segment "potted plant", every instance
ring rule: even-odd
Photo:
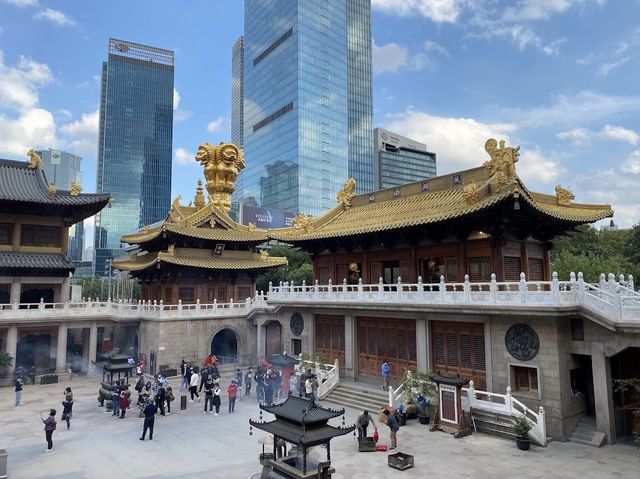
[[[399,387],[399,393],[403,395],[407,406],[407,414],[408,418],[412,417],[411,411],[416,413],[421,423],[428,424],[428,410],[431,400],[436,394],[436,385],[431,381],[429,373],[423,372],[415,372],[408,370],[403,373],[400,380]]]
[[[514,424],[514,431],[516,435],[516,444],[519,450],[530,450],[530,440],[528,436],[531,426],[529,422],[525,416],[521,415],[515,416],[514,414],[513,418]]]

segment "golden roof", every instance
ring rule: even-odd
[[[155,252],[139,255],[134,253],[127,257],[119,258],[113,261],[113,267],[125,271],[140,271],[152,267],[161,262],[189,267],[216,270],[247,270],[269,268],[287,264],[287,259],[283,257],[271,257],[267,255],[245,251],[224,251],[219,255],[214,255],[214,250],[190,248],[175,248],[171,247],[165,252]]]
[[[359,235],[414,226],[431,225],[454,219],[458,219],[489,208],[505,200],[524,202],[548,218],[574,225],[593,222],[614,215],[610,205],[593,205],[573,203],[566,200],[568,191],[558,187],[556,195],[546,195],[529,191],[515,173],[515,164],[518,160],[519,148],[509,148],[491,139],[484,146],[491,158],[481,167],[441,176],[402,186],[353,197],[350,206],[340,202],[337,207],[318,219],[296,224],[292,227],[269,231],[269,237],[285,242],[295,243],[301,241]]]

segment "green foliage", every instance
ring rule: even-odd
[[[313,262],[309,254],[296,248],[292,248],[284,245],[276,245],[269,249],[269,255],[275,257],[285,256],[288,260],[288,264],[280,267],[272,268],[256,279],[256,291],[267,293],[270,281],[274,286],[278,285],[281,281],[292,281],[297,285],[301,285],[304,280],[310,286],[313,279]]]
[[[4,352],[0,352],[0,376],[4,376],[7,373],[13,362],[13,358],[8,353]]]
[[[632,432],[636,439],[636,444],[640,446],[640,378],[631,378],[627,379],[614,379],[613,381],[614,391],[623,394],[629,394],[630,403],[624,406],[624,410],[630,410],[635,418],[635,426]]]
[[[531,425],[525,416],[517,415],[513,415],[514,427],[514,431],[518,437],[527,437],[528,433],[531,429]]]
[[[588,225],[578,226],[576,231],[555,239],[551,257],[552,269],[558,273],[559,279],[564,280],[569,278],[571,272],[582,272],[586,282],[597,282],[600,274],[614,273],[617,279],[618,274],[631,275],[636,279],[640,273],[640,226],[636,225],[632,230],[608,230],[600,231]]]
[[[93,278],[84,278],[81,280],[82,290],[82,297],[87,299],[90,298],[93,300],[99,298],[104,302],[107,298],[109,289],[108,286],[108,279],[95,277]],[[132,299],[136,301],[140,298],[140,287],[139,282],[135,281],[131,283],[133,288],[132,295]],[[116,289],[116,284],[119,280],[114,276],[111,281],[112,291],[112,295],[115,301]],[[121,283],[130,281],[130,278],[120,280]],[[126,297],[121,299],[129,299],[128,289],[127,289]],[[127,288],[130,286],[127,283]],[[124,297],[124,292],[122,294]]]
[[[430,373],[410,371],[412,370],[406,370],[400,378],[399,387],[399,392],[404,396],[406,404],[415,404],[419,395],[423,395],[425,399],[430,400],[436,395],[436,385],[430,378]]]

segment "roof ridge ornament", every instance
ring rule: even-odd
[[[462,188],[462,194],[465,201],[467,205],[471,205],[477,203],[479,200],[479,188],[477,183],[473,179]]]
[[[520,146],[514,147],[505,147],[505,141],[501,140],[498,145],[498,141],[493,138],[489,138],[485,143],[485,150],[491,158],[482,165],[489,170],[490,174],[489,185],[490,183],[492,193],[498,193],[505,187],[515,181],[516,175],[515,163],[519,160],[519,154]]]
[[[303,229],[305,233],[314,230],[313,221],[313,215],[305,215],[304,213],[300,213],[294,217],[292,224],[295,229]]]
[[[245,168],[244,155],[243,150],[234,144],[221,142],[217,147],[207,142],[200,144],[194,159],[204,166],[204,174],[206,181],[206,187],[209,194],[209,201],[228,213],[231,207],[231,195],[235,190],[235,183],[239,172]]]
[[[27,155],[29,159],[27,163],[28,168],[34,169],[39,167],[43,168],[44,164],[41,158],[36,152],[34,148],[30,148],[27,153]]]
[[[337,193],[337,199],[339,204],[344,209],[351,207],[352,200],[355,196],[354,192],[356,185],[356,180],[353,178],[349,178],[346,182],[342,190]]]
[[[70,183],[70,195],[73,196],[77,196],[81,193],[82,189],[82,188],[79,183],[77,183],[74,181]]]
[[[568,189],[562,188],[559,183],[555,188],[557,204],[561,206],[569,206],[574,198],[575,200],[575,195]]]
[[[50,182],[48,188],[48,193],[50,197],[55,197],[55,196],[57,192],[57,188],[55,184],[56,183]]]

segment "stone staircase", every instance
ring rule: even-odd
[[[605,434],[596,430],[596,422],[594,417],[590,416],[583,416],[580,420],[569,437],[569,441],[600,448],[605,444],[606,440]]]
[[[323,401],[334,403],[342,406],[346,406],[361,410],[368,410],[376,415],[380,409],[387,406],[388,402],[388,393],[383,392],[381,389],[377,389],[373,386],[365,384],[353,383],[341,381],[338,387],[331,392]]]
[[[513,421],[510,416],[503,414],[478,410],[473,409],[472,412],[472,417],[476,431],[494,436],[500,437],[506,439],[515,440],[516,436],[514,429]]]

